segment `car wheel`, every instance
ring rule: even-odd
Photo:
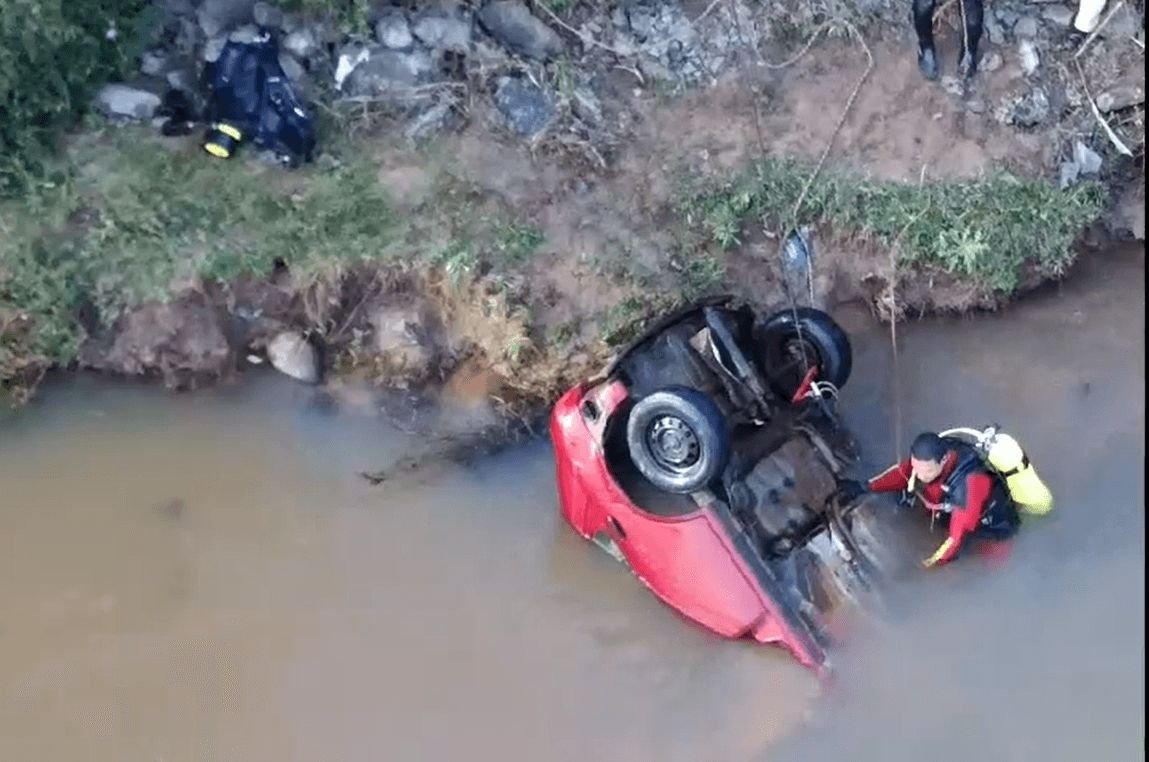
[[[763,370],[772,391],[788,400],[794,395],[811,365],[818,368],[817,380],[831,383],[839,389],[846,385],[852,370],[852,349],[847,335],[828,314],[812,307],[780,310],[765,321],[758,332]]]
[[[669,493],[686,494],[702,489],[720,474],[728,458],[729,444],[724,417],[715,402],[702,392],[684,387],[669,387],[655,392],[641,399],[631,411],[627,425],[627,440],[631,459],[641,474],[656,487]]]

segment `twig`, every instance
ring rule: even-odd
[[[1089,103],[1094,116],[1101,125],[1109,139],[1121,154],[1132,157],[1133,153],[1121,140],[1106,120],[1101,112],[1089,90],[1084,71],[1081,66],[1079,60],[1075,56],[1074,63],[1079,75],[1084,94]]]
[[[620,57],[626,57],[628,54],[622,52],[605,44],[582,32],[572,27],[555,14],[547,5],[547,2],[536,3],[536,7],[540,8],[557,24],[567,31],[576,36],[587,45],[596,46],[613,54]]]
[[[763,64],[766,68],[775,70],[785,68],[793,64],[808,52],[817,39],[829,26],[830,22],[824,22],[812,33],[810,37],[800,50],[792,57],[780,63],[776,64],[763,60]]]
[[[801,205],[814,181],[819,174],[830,152],[835,141],[845,122],[862,87],[870,75],[874,67],[874,60],[872,52],[864,38],[853,25],[848,22],[843,22],[863,47],[868,61],[866,69],[861,76],[847,100],[837,124],[834,129],[811,174],[802,190],[791,214],[793,222],[796,224]]]
[[[1098,25],[1083,42],[1074,56],[1075,60],[1079,58],[1117,12],[1124,4],[1124,0],[1119,0],[1110,10]]]

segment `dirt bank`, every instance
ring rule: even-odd
[[[970,89],[921,79],[905,29],[845,24],[830,35],[823,15],[788,27],[771,14],[751,19],[734,3],[691,26],[686,45],[701,63],[694,68],[659,69],[668,54],[655,44],[688,8],[627,24],[578,9],[560,27],[569,54],[543,65],[504,56],[459,75],[470,90],[456,127],[415,143],[398,134],[407,114],[342,114],[315,166],[291,173],[253,161],[209,164],[192,139],[159,139],[140,128],[109,127],[76,141],[70,161],[85,168],[63,190],[48,186],[36,201],[56,222],[6,225],[18,244],[0,267],[0,377],[8,386],[29,388],[45,368],[77,366],[121,374],[159,377],[176,389],[212,383],[264,358],[309,381],[350,374],[390,387],[440,387],[459,370],[497,406],[530,407],[597,366],[652,313],[705,293],[731,289],[772,306],[786,303],[778,257],[779,238],[793,226],[805,226],[815,247],[808,292],[821,307],[861,298],[885,315],[989,308],[1066,270],[1083,230],[1105,213],[1111,235],[1144,229],[1135,217],[1144,182],[1138,163],[1105,152],[1101,174],[1055,187],[1079,115],[1051,52],[1038,76],[1015,51],[1021,33],[984,45],[986,66]],[[528,140],[514,133],[489,87],[509,68],[543,83],[559,103],[547,129]],[[1010,107],[1038,87],[1063,93],[1060,112],[1019,129]],[[1093,73],[1128,59],[1127,47],[1102,38],[1088,59]],[[1064,51],[1068,37],[1044,22],[1038,28],[1044,51]],[[630,57],[618,46],[640,39]],[[954,42],[952,30],[938,38],[943,48]]]

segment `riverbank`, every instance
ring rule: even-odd
[[[1013,38],[986,45],[986,66],[971,95],[922,81],[903,33],[866,37],[844,16],[836,39],[820,30],[826,18],[813,16],[797,27],[726,4],[694,25],[691,50],[713,66],[668,68],[667,47],[655,44],[688,8],[662,12],[636,33],[634,13],[607,31],[588,10],[572,9],[567,27],[602,30],[596,45],[562,27],[564,54],[542,62],[473,48],[460,81],[472,88],[466,104],[434,134],[409,139],[402,131],[412,113],[336,111],[317,162],[292,173],[257,159],[212,162],[191,138],[161,138],[145,126],[98,125],[73,140],[59,174],[0,210],[6,241],[0,275],[0,383],[23,398],[46,369],[75,367],[158,378],[172,388],[192,388],[230,377],[244,364],[269,358],[302,379],[347,378],[388,387],[431,389],[459,383],[513,416],[549,401],[563,386],[594,370],[650,316],[686,299],[728,289],[770,305],[786,303],[778,242],[792,227],[805,226],[815,245],[810,288],[820,306],[863,298],[884,316],[993,307],[1048,279],[1060,277],[1077,256],[1079,239],[1100,217],[1114,221],[1127,186],[1143,193],[1143,173],[1091,140],[1104,169],[1058,187],[1059,159],[1075,139],[1068,106],[1043,124],[1023,125],[996,107],[1035,82],[1023,59],[1004,56]],[[528,138],[513,131],[492,87],[511,74],[539,83],[552,110],[543,129]],[[762,60],[792,58],[815,31],[821,37],[784,69],[762,66]],[[750,21],[771,50],[742,45]],[[626,36],[640,41],[629,59],[618,52]],[[475,26],[469,44],[491,46]],[[869,54],[875,68],[859,81]]]

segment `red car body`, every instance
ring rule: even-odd
[[[720,636],[782,646],[804,665],[819,671],[827,664],[831,624],[826,616],[794,593],[793,577],[772,562],[746,524],[723,499],[704,490],[692,496],[693,504],[683,499],[683,508],[666,515],[641,507],[612,471],[607,442],[611,420],[628,406],[632,392],[616,373],[609,370],[599,378],[579,384],[562,395],[551,412],[550,431],[556,464],[557,486],[563,517],[580,535],[599,544],[628,565],[633,573],[662,601],[685,616]],[[801,411],[817,368],[809,370],[789,405]],[[821,554],[830,555],[831,541],[820,541]]]
[[[607,467],[603,451],[603,427],[610,414],[628,397],[626,387],[617,381],[596,387],[581,385],[566,392],[555,405],[551,419],[551,435],[556,450],[557,482],[562,513],[567,522],[587,540],[605,535],[621,551],[636,576],[662,601],[704,627],[726,638],[749,638],[762,643],[783,645],[804,665],[817,668],[825,662],[825,651],[809,628],[780,606],[769,570],[738,542],[744,540],[725,508],[717,503],[701,506],[695,513],[677,517],[657,517],[636,506],[617,484]],[[583,403],[590,397],[600,411],[596,421],[587,418]]]

